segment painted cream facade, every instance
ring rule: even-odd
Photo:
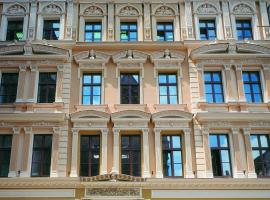
[[[17,95],[15,104],[0,104],[0,134],[12,134],[12,148],[8,178],[0,178],[0,199],[95,199],[227,199],[270,199],[270,180],[266,178],[258,178],[255,171],[249,134],[270,134],[270,30],[267,10],[270,5],[270,0],[165,0],[135,0],[131,1],[121,0],[53,0],[0,0],[1,23],[0,28],[0,83],[2,72],[19,72]],[[142,139],[142,178],[121,176],[120,155],[120,136],[124,134],[140,134]],[[183,139],[183,178],[165,178],[163,174],[161,136],[170,133],[179,134]],[[100,134],[101,142],[100,177],[79,178],[80,154],[80,135]],[[209,137],[210,133],[225,133],[229,135],[232,170],[232,178],[213,178]],[[31,178],[31,170],[33,139],[35,134],[51,134],[53,138],[50,177],[44,178]],[[101,105],[82,105],[82,75],[87,72],[98,72],[102,74]],[[120,74],[124,72],[137,72],[140,78],[140,104],[120,104]],[[204,82],[204,72],[208,70],[221,71],[223,80],[224,104],[211,104],[206,102]],[[159,104],[158,73],[177,73],[178,91],[178,105]],[[258,104],[247,103],[242,78],[242,71],[259,70],[262,86],[263,102]],[[39,72],[57,72],[55,102],[45,104],[37,103],[38,86],[38,76]],[[102,21],[102,42],[85,42],[84,25],[86,21]],[[200,40],[199,19],[215,19],[218,39],[210,41]],[[124,21],[137,21],[138,42],[120,42],[120,23]],[[6,37],[8,19],[23,19],[23,41],[7,42]],[[42,40],[42,33],[45,19],[60,19],[60,33],[59,40]],[[174,26],[174,42],[157,42],[156,22],[171,21]],[[236,19],[251,19],[254,40],[237,41]]]

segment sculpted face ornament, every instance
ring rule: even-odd
[[[127,53],[127,57],[128,59],[132,59],[133,58],[133,54],[132,50],[128,50]]]
[[[95,57],[95,53],[93,49],[91,50],[90,51],[89,58],[91,59],[95,59],[96,55]]]
[[[170,59],[171,57],[170,52],[167,48],[164,52],[164,58],[166,59]]]

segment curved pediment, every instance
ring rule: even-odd
[[[110,57],[110,55],[100,52],[98,52],[92,49],[93,50],[85,51],[84,51],[75,55],[74,54],[74,58],[76,62],[77,63],[107,63],[109,61]]]
[[[212,44],[203,46],[196,49],[192,51],[190,55],[192,59],[196,59],[205,58],[209,55],[209,58],[216,56],[227,56],[229,59],[231,56],[238,55],[270,55],[270,49],[266,47],[259,45],[252,44],[248,43],[219,43],[215,44]]]
[[[109,121],[110,117],[110,113],[109,115],[108,113],[94,110],[84,110],[86,111],[82,111],[71,114],[71,121],[85,120],[89,119],[90,120],[105,120]]]
[[[218,13],[218,9],[212,4],[208,3],[204,3],[200,5],[199,5],[197,9],[196,8],[196,13],[201,14],[216,14]]]
[[[6,14],[9,15],[25,15],[26,13],[26,8],[23,6],[19,4],[15,4],[13,5],[7,8],[9,9],[6,10]]]
[[[152,116],[153,120],[159,120],[164,119],[162,120],[166,119],[170,120],[174,119],[175,120],[179,119],[186,120],[191,120],[193,116],[192,114],[187,112],[176,110],[167,110],[165,111],[161,111],[153,114]]]
[[[126,50],[128,51],[123,51],[118,53],[114,55],[113,56],[113,60],[115,63],[119,63],[123,62],[127,63],[138,62],[142,62],[142,63],[146,62],[146,60],[148,56],[148,55],[142,52],[134,50]]]
[[[130,119],[128,120],[132,119],[136,120],[137,119],[141,119],[150,120],[151,114],[146,112],[134,110],[123,110],[125,111],[121,111],[113,113],[111,115],[113,121],[119,119]]]
[[[185,55],[182,54],[178,52],[169,50],[170,49],[166,49],[166,50],[160,52],[156,52],[151,55],[150,58],[153,63],[159,62],[163,63],[178,62],[182,63],[185,58]]]

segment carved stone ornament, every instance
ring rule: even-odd
[[[200,14],[216,14],[218,12],[217,9],[211,4],[208,3],[200,5],[197,9],[197,13]]]
[[[172,8],[171,8],[167,6],[162,6],[160,7],[156,10],[155,15],[160,16],[174,16],[175,14],[175,13]]]
[[[8,8],[6,13],[9,15],[24,15],[26,11],[24,7],[20,5],[16,4],[17,5],[14,5]]]
[[[145,182],[146,180],[145,178],[137,177],[132,176],[123,174],[117,174],[111,173],[113,174],[108,174],[100,175],[89,177],[81,177],[81,181],[83,182],[87,182],[104,181],[121,181],[138,182]]]
[[[87,8],[86,8],[84,12],[84,15],[89,16],[102,16],[103,14],[103,13],[102,9],[96,6],[91,6]]]
[[[102,196],[111,197],[140,197],[140,195],[141,193],[139,188],[86,188],[86,196],[91,196],[98,197]]]
[[[120,10],[119,15],[122,16],[138,16],[139,14],[138,12],[134,7],[130,6],[126,6]]]
[[[236,5],[233,9],[233,13],[236,14],[252,14],[254,13],[252,8],[249,6],[243,3]]]
[[[45,14],[50,14],[54,15],[57,14],[61,14],[62,12],[62,10],[58,5],[54,4],[51,4],[47,5],[47,6],[43,8],[42,13]]]

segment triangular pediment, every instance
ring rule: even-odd
[[[116,63],[133,63],[131,62],[138,63],[145,63],[147,59],[148,55],[142,52],[134,50],[126,50],[128,51],[123,51],[118,53],[114,55],[113,56],[113,61]]]
[[[84,51],[75,55],[74,56],[75,61],[78,63],[107,63],[109,61],[110,57],[110,55],[100,52],[96,51],[92,49],[93,50],[85,51]]]

